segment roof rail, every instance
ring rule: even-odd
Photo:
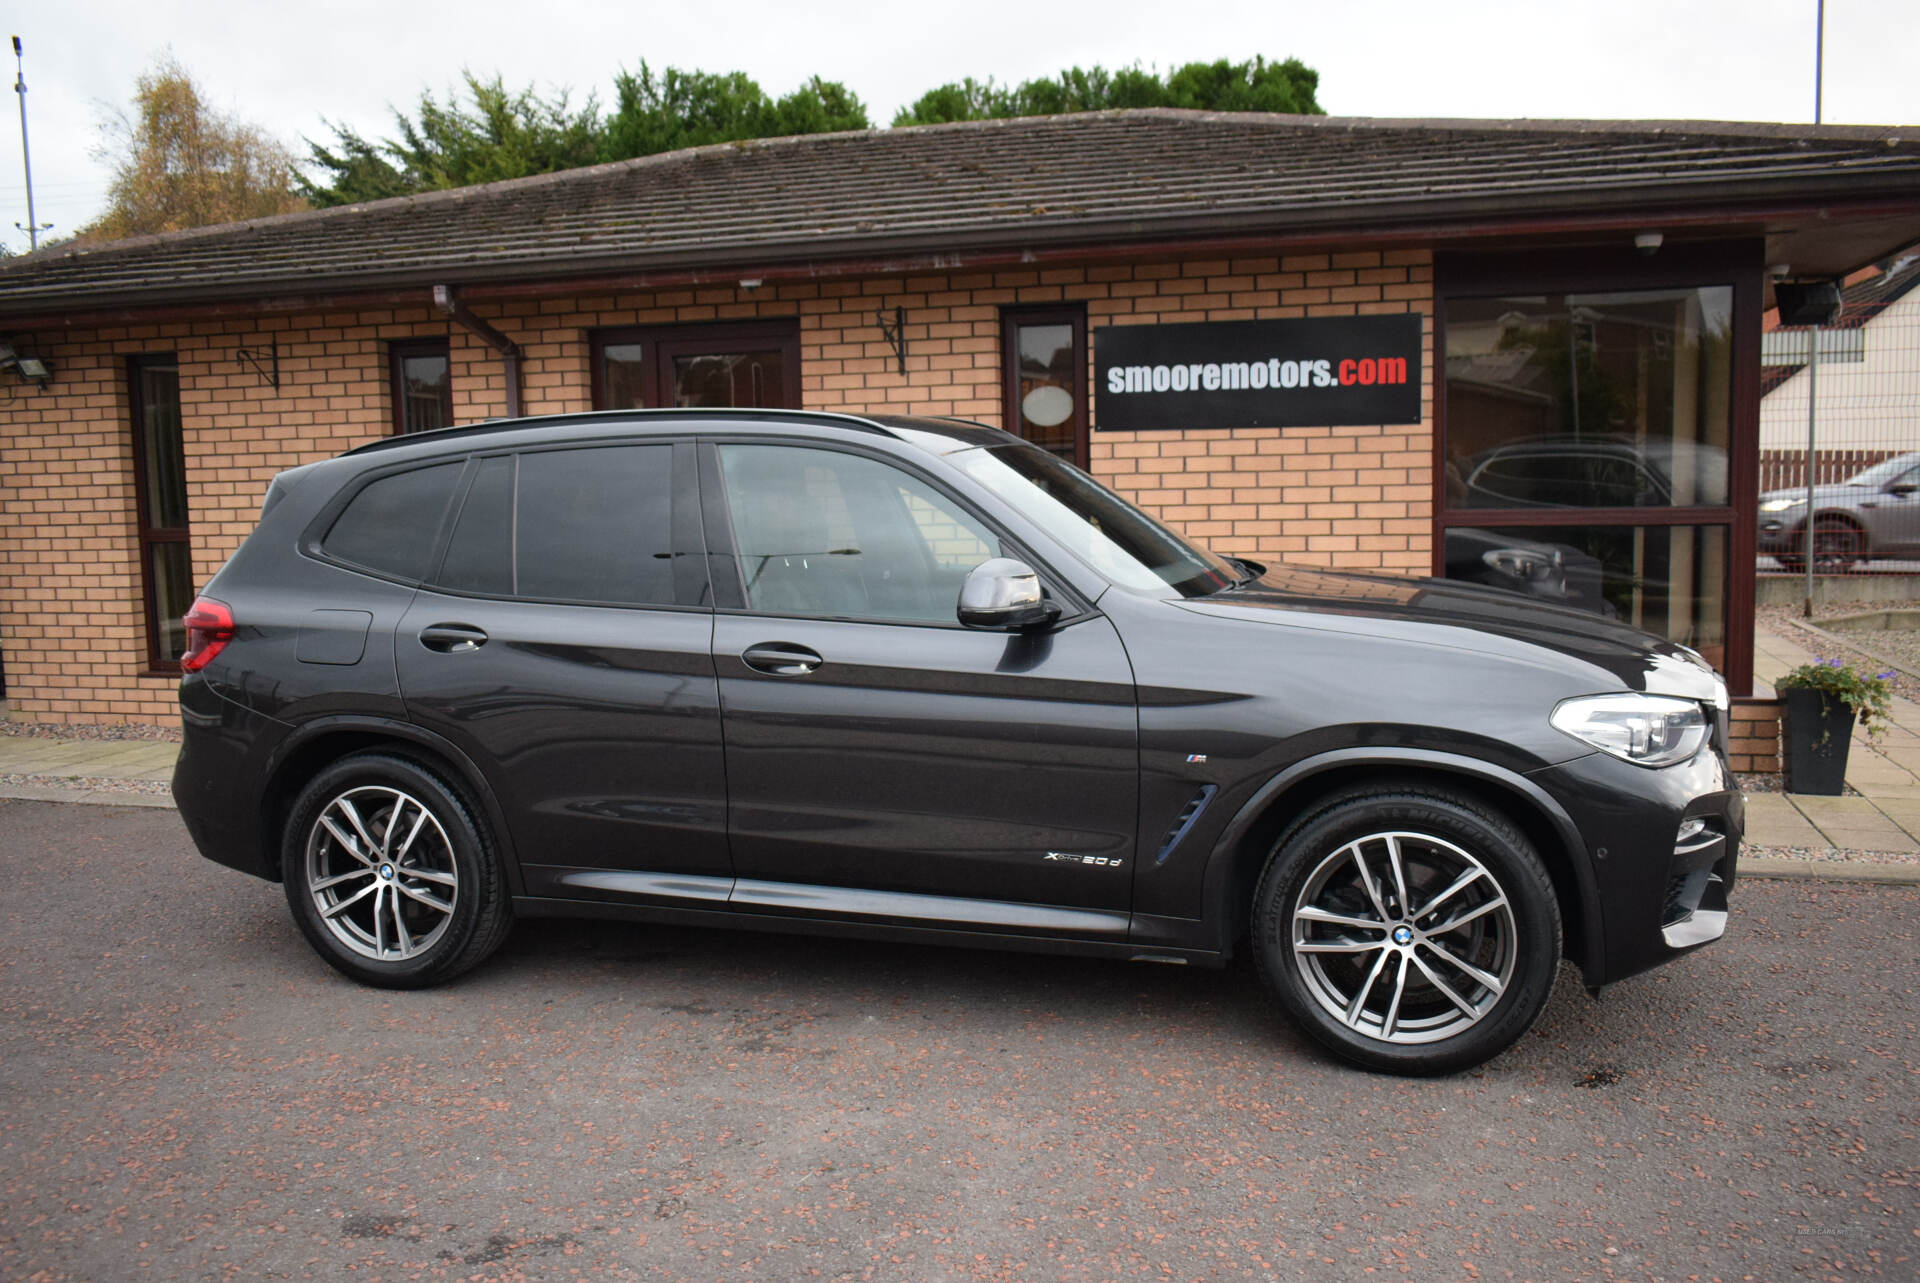
[[[482,437],[550,426],[604,424],[626,421],[694,421],[725,416],[729,421],[750,420],[791,422],[797,418],[825,422],[831,425],[893,437],[898,435],[884,425],[866,417],[836,411],[747,409],[653,408],[582,412],[493,420],[383,438],[345,452],[349,456],[405,447],[423,441],[442,441],[466,437]]]

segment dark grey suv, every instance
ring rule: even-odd
[[[1220,965],[1244,940],[1284,1008],[1335,1052],[1371,1067],[1424,1074],[1474,1065],[1513,1043],[1539,1014],[1564,956],[1595,990],[1721,935],[1743,816],[1725,761],[1726,687],[1692,651],[1589,615],[1470,585],[1271,569],[1196,549],[1048,453],[988,427],[945,421],[793,413],[657,412],[506,422],[386,441],[276,478],[256,530],[194,604],[181,695],[186,732],[174,793],[198,846],[212,860],[283,883],[297,924],[332,966],[377,986],[426,986],[478,964],[521,915],[589,915]]]

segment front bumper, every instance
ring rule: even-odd
[[[1599,752],[1533,773],[1530,778],[1549,793],[1574,822],[1584,840],[1598,906],[1599,939],[1586,941],[1583,962],[1586,983],[1597,988],[1674,959],[1719,938],[1727,928],[1728,894],[1734,886],[1744,822],[1744,802],[1721,754],[1710,748],[1684,764],[1649,770]]]

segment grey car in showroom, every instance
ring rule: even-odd
[[[1806,486],[1770,490],[1760,495],[1757,551],[1773,557],[1789,570],[1804,570],[1810,546],[1815,569],[1834,574],[1875,558],[1920,557],[1920,451],[1890,457],[1840,482],[1813,486],[1811,510]]]

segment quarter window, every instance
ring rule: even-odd
[[[779,614],[953,624],[961,582],[975,566],[1000,554],[998,539],[986,526],[944,494],[910,474],[873,459],[832,451],[797,447],[744,445],[719,447],[737,555],[749,608]]]
[[[462,465],[450,463],[393,474],[375,479],[360,490],[337,517],[323,541],[323,551],[335,559],[401,579],[416,580],[423,578]]]

